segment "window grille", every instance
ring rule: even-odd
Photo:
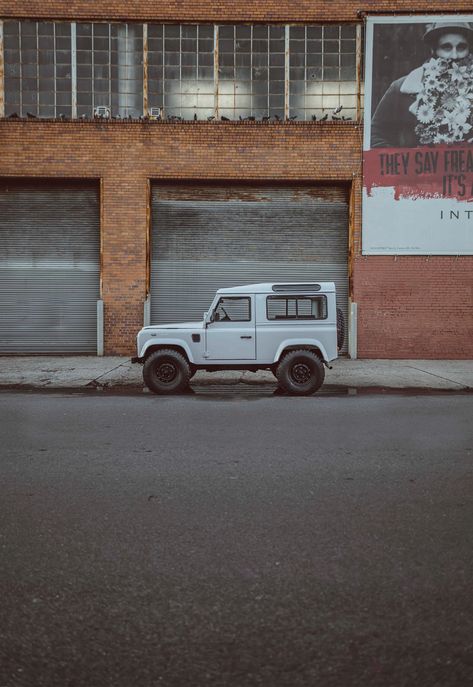
[[[98,106],[108,107],[114,117],[125,118],[129,117],[136,118],[143,114],[143,25],[135,24],[77,23],[77,116],[90,116]]]
[[[64,23],[21,21],[4,21],[4,52],[5,74],[4,82],[5,96],[5,114],[15,113],[21,116],[50,117],[64,116],[69,119],[72,115],[71,95],[71,24]]]
[[[283,26],[231,26],[225,25],[219,27],[218,64],[218,100],[219,114],[230,119],[254,117],[258,119],[269,117],[284,119],[285,69],[285,30]]]
[[[356,46],[356,25],[321,25],[319,26],[289,26],[290,41],[289,46],[289,115],[300,120],[311,120],[314,116],[318,119],[328,114],[332,119],[334,110],[339,110],[338,114],[340,118],[356,119],[357,83]]]
[[[113,118],[136,118],[149,115],[152,108],[160,108],[161,119],[192,120],[237,119],[310,121],[324,118],[356,119],[361,116],[362,86],[359,80],[361,56],[361,29],[354,24],[334,25],[270,25],[148,24],[93,22],[43,22],[4,20],[4,74],[5,115],[41,117],[92,117],[96,107],[108,107]]]
[[[148,29],[148,99],[150,107],[160,107],[167,117],[187,120],[208,118],[214,116],[215,103],[214,98],[214,27],[210,25],[161,25],[149,24]]]

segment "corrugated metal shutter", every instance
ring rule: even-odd
[[[0,184],[0,353],[95,353],[97,345],[97,301],[99,297],[100,262],[99,193],[97,183],[60,183],[35,181],[21,182],[3,180]]]
[[[200,319],[210,303],[217,288],[252,283],[278,281],[307,281],[328,280],[336,282],[338,303],[348,320],[348,210],[347,189],[339,186],[262,187],[232,186],[172,186],[155,184],[152,193],[151,282],[151,324]]]

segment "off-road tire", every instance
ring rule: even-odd
[[[280,387],[284,389],[289,395],[299,395],[303,396],[313,394],[322,386],[325,376],[325,371],[323,363],[319,356],[314,352],[307,350],[293,350],[284,355],[277,366],[276,375]]]
[[[337,332],[337,346],[340,351],[345,341],[345,319],[342,311],[340,308],[336,308]]]
[[[146,359],[143,368],[143,376],[145,383],[150,390],[157,394],[172,394],[181,392],[188,387],[189,381],[191,375],[189,363],[183,355],[177,351],[170,349],[161,349],[150,354]]]

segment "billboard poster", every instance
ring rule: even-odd
[[[363,206],[362,253],[368,255],[396,254],[401,255],[473,255],[473,14],[467,15],[447,15],[371,17],[366,22],[365,108],[363,160]]]

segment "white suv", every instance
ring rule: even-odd
[[[203,321],[143,327],[137,337],[138,356],[131,361],[144,363],[143,374],[145,383],[151,391],[160,394],[176,393],[185,389],[194,373],[200,369],[208,371],[227,370],[271,370],[277,378],[280,386],[289,394],[300,395],[312,394],[322,386],[325,374],[324,365],[337,358],[338,351],[343,344],[344,328],[343,316],[336,306],[335,284],[331,282],[316,283],[266,283],[219,289]]]

